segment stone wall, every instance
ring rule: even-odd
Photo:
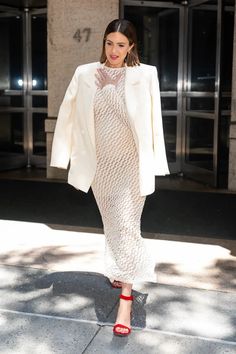
[[[229,190],[236,191],[236,8],[235,10],[234,33],[233,64],[232,86],[232,98],[231,119],[230,133],[229,154],[229,167],[228,188]]]
[[[45,128],[47,135],[47,178],[65,178],[66,172],[58,169],[49,167],[51,151],[51,147],[55,125],[55,120],[57,116],[59,107],[67,87],[77,66],[81,64],[98,61],[101,53],[102,37],[107,24],[113,19],[118,18],[119,10],[119,0],[48,0],[48,118],[45,124]]]

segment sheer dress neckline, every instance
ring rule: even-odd
[[[117,67],[119,68],[114,67],[110,67],[105,65],[106,64],[103,64],[103,68],[110,70],[121,71],[127,68],[125,67],[127,66]]]

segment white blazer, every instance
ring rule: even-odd
[[[76,70],[67,90],[60,108],[53,140],[51,160],[50,166],[66,169],[70,161],[70,166],[68,176],[68,183],[72,185],[77,189],[88,192],[94,178],[96,170],[96,149],[94,119],[94,108],[93,103],[96,90],[95,75],[97,68],[102,67],[104,65],[98,62],[79,66]],[[155,175],[162,175],[169,174],[164,141],[159,86],[156,67],[144,64],[139,65],[141,66],[126,67],[125,86],[125,100],[128,117],[139,156],[139,177],[140,195],[143,196],[153,193],[155,189]]]

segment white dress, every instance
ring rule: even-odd
[[[154,272],[154,265],[153,260],[146,247],[145,242],[140,233],[140,220],[145,201],[145,196],[140,196],[139,183],[139,166],[138,155],[135,143],[129,123],[125,107],[124,89],[125,85],[125,67],[119,68],[110,68],[103,66],[109,75],[114,78],[122,72],[120,79],[116,87],[110,84],[101,89],[97,88],[94,101],[95,135],[96,146],[97,166],[95,177],[91,186],[102,218],[104,228],[105,240],[105,276],[112,280],[115,279],[127,283],[132,283],[135,281],[146,281],[155,279]]]

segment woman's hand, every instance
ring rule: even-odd
[[[97,87],[98,87],[101,89],[105,86],[111,84],[115,86],[116,87],[118,83],[120,78],[121,78],[122,72],[117,75],[115,79],[114,79],[111,77],[109,75],[103,68],[98,68],[100,69],[97,69],[98,74],[95,74],[96,79],[97,79],[96,83]]]

